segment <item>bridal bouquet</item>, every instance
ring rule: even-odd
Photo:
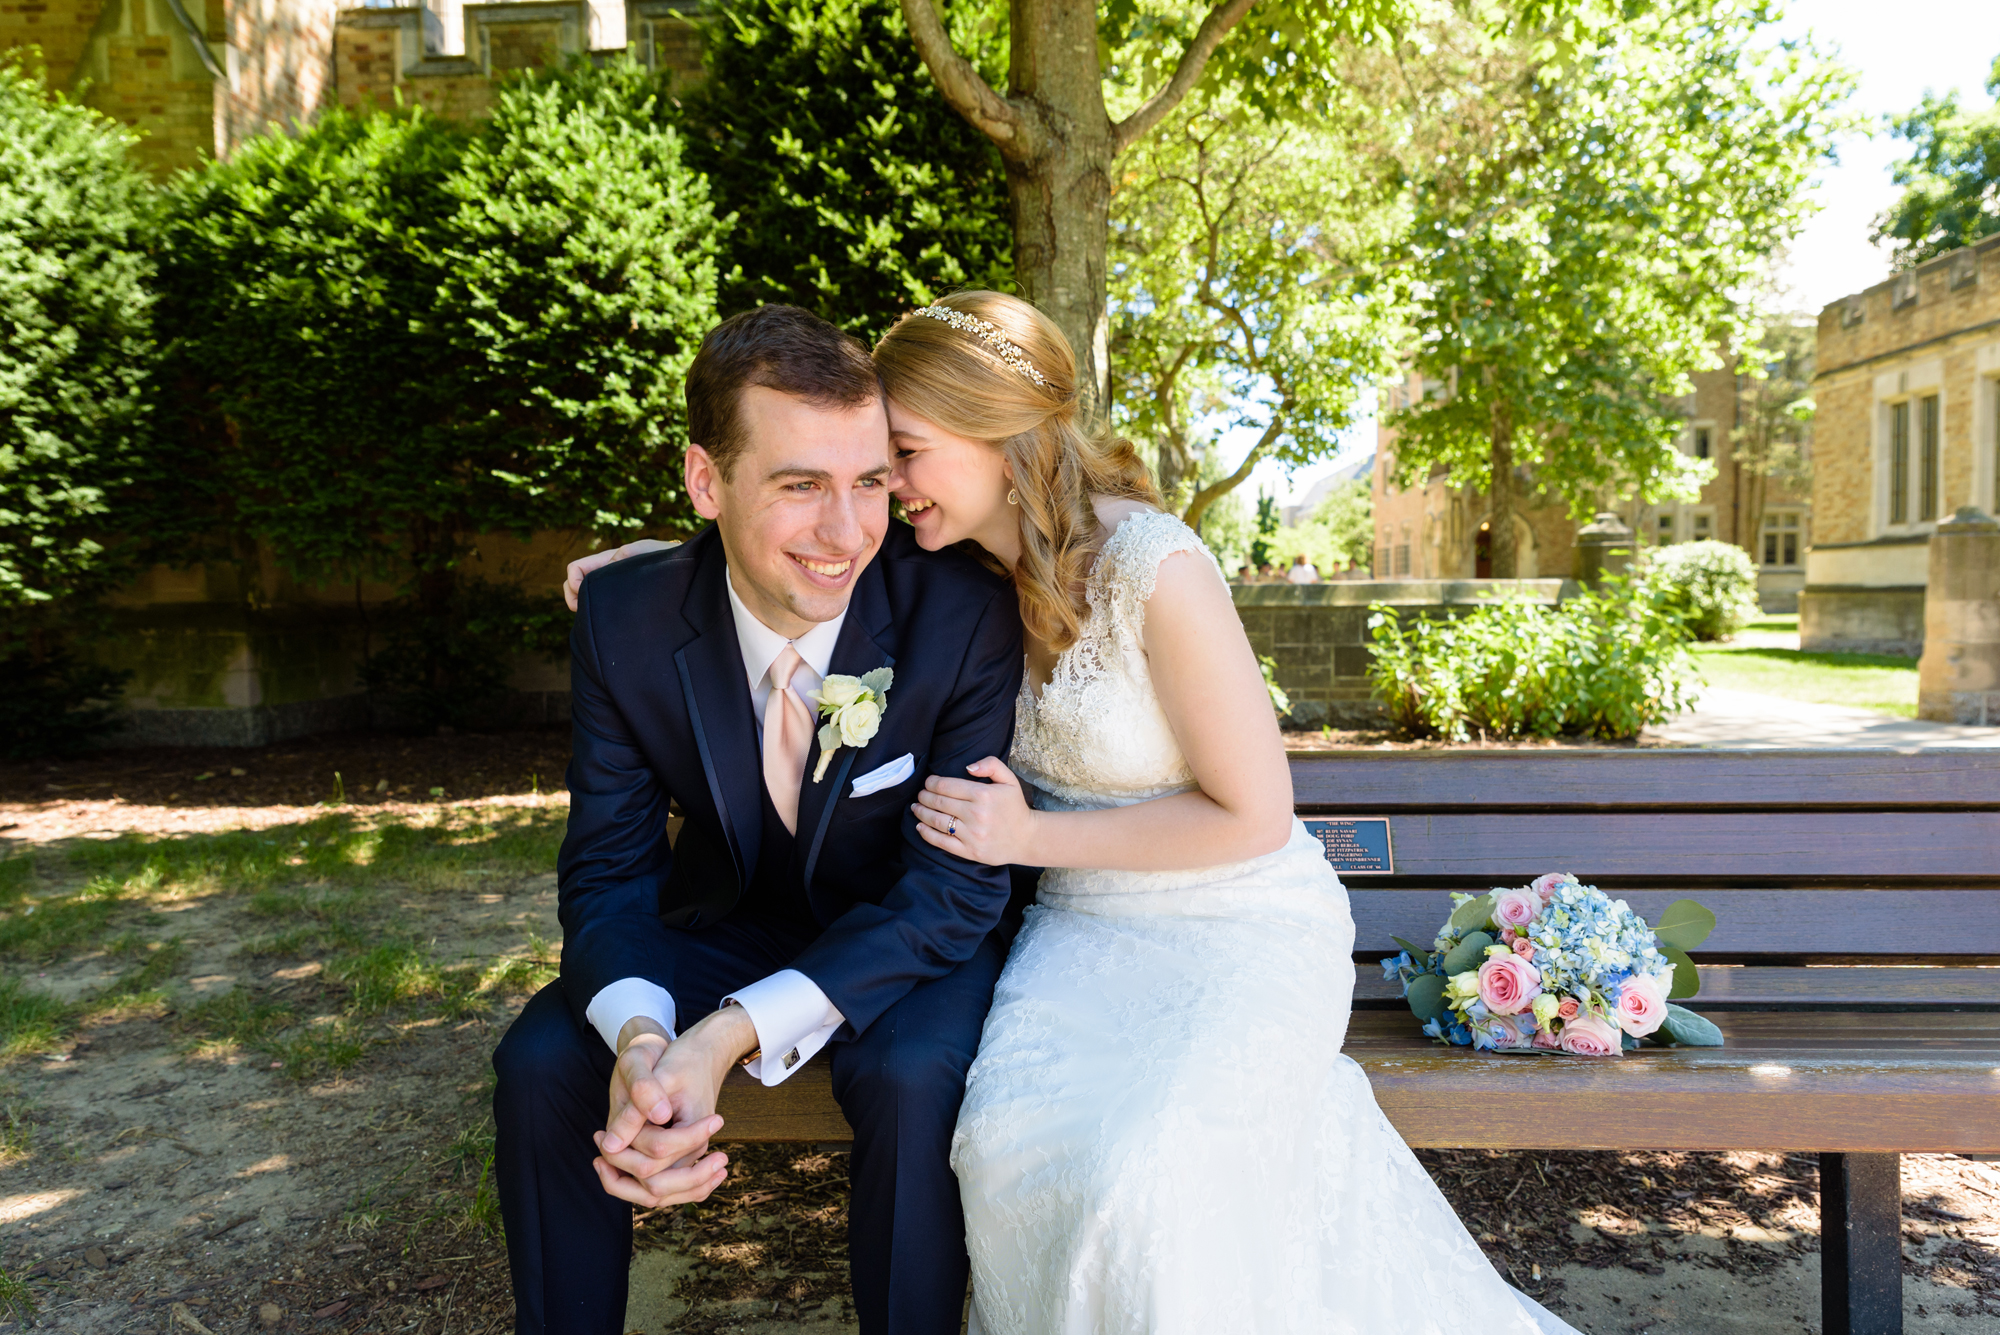
[[[1710,1021],[1671,1002],[1696,995],[1700,979],[1687,952],[1700,944],[1715,926],[1715,914],[1690,899],[1673,903],[1651,927],[1626,904],[1566,874],[1549,874],[1522,888],[1498,888],[1485,895],[1454,894],[1456,908],[1428,951],[1395,937],[1404,952],[1383,962],[1385,978],[1401,980],[1405,998],[1427,1034],[1442,1042],[1500,1052],[1559,1051],[1582,1056],[1613,1056],[1644,1041],[1720,1047],[1722,1034]]]

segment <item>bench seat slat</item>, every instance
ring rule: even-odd
[[[1723,1150],[2000,1152],[2000,1019],[1986,1013],[1928,1016],[1914,1033],[1908,1019],[1861,1014],[1719,1014],[1729,1045],[1719,1049],[1654,1049],[1602,1062],[1553,1056],[1482,1056],[1425,1041],[1407,1014],[1357,1012],[1345,1050],[1368,1074],[1383,1111],[1412,1145],[1536,1149],[1573,1148]],[[720,1109],[727,1122],[719,1140],[842,1141],[851,1136],[831,1094],[827,1062],[817,1059],[785,1083],[766,1091],[737,1071],[725,1084]]]
[[[1963,807],[2000,808],[2000,754],[1967,750],[1901,754],[1879,751],[1648,751],[1565,748],[1561,750],[1293,752],[1291,759],[1295,803],[1301,807],[1339,808],[1358,813],[1523,807],[1574,810],[1644,806],[1730,810],[1846,807],[1929,810]]]
[[[1996,872],[1995,852],[2000,849],[2000,811],[1743,812],[1720,811],[1704,813],[1469,813],[1391,816],[1394,869],[1398,876],[1453,877],[1486,884],[1523,882],[1548,871],[1571,870],[1587,881],[1618,877],[1669,880],[1692,878],[1793,881],[1818,878],[1852,882],[1865,876],[1902,882],[1942,878],[1960,884]]]
[[[1979,957],[2000,958],[2000,889],[1831,890],[1827,889],[1695,889],[1608,889],[1650,922],[1677,899],[1691,896],[1717,913],[1718,925],[1697,954],[1722,958],[1764,955],[1801,956],[1953,956],[1969,963]],[[1374,888],[1383,883],[1353,876],[1348,887],[1358,953],[1395,954],[1394,935],[1427,947],[1450,912],[1451,902],[1444,891]]]
[[[1750,967],[1698,965],[1703,984],[1699,996],[1681,1004],[1702,1012],[1760,1009],[1898,1012],[1976,1010],[2000,1011],[2000,968],[1826,967]],[[1375,966],[1357,964],[1356,1009],[1399,1010],[1405,1008],[1398,982],[1381,978]]]

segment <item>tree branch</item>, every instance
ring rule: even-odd
[[[1183,516],[1183,522],[1198,532],[1206,510],[1216,501],[1248,479],[1257,464],[1269,451],[1282,434],[1293,405],[1287,397],[1278,407],[1260,438],[1233,473],[1196,492]]]
[[[1017,108],[995,92],[954,46],[931,0],[901,0],[901,8],[913,43],[945,101],[1005,151],[1019,146],[1023,120]]]
[[[1225,36],[1247,15],[1256,0],[1222,0],[1208,14],[1181,57],[1174,72],[1165,85],[1113,130],[1114,152],[1121,152],[1147,134],[1179,104],[1198,82],[1208,61]],[[906,11],[914,4],[925,0],[903,0]]]

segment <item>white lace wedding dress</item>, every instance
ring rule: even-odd
[[[1570,1328],[1503,1282],[1376,1105],[1364,1073],[1339,1051],[1351,1009],[1353,928],[1344,891],[1314,839],[1297,822],[1284,849],[1246,862],[1173,873],[1049,870],[1006,964],[973,1066],[951,1153],[969,1225],[975,1335],[1469,1334],[1568,1332]],[[1146,512],[1127,519],[1106,542],[1088,584],[1089,623],[1038,698],[1024,684],[1011,763],[1041,809],[1095,809],[1146,801],[1195,786],[1151,683],[1140,630],[1160,562],[1175,552],[1207,550],[1174,516]]]

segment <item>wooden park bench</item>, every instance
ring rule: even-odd
[[[1381,1108],[1411,1146],[1509,1149],[1760,1150],[1818,1153],[1822,1196],[1822,1291],[1824,1335],[1885,1335],[1902,1330],[1899,1155],[1904,1151],[2000,1154],[2000,750],[1890,752],[1526,750],[1295,753],[1294,797],[1301,817],[1387,817],[1393,873],[1345,876],[1357,926],[1355,961],[1368,965],[1396,952],[1392,934],[1426,944],[1451,908],[1446,892],[1522,884],[1547,871],[1567,871],[1626,900],[1650,921],[1672,900],[1692,896],[1716,912],[1720,924],[1695,955],[1704,986],[1692,1005],[1724,1030],[1724,1048],[1643,1050],[1616,1060],[1486,1055],[1431,1044],[1377,967],[1362,968],[1345,1051],[1367,1071]],[[723,1097],[724,1140],[846,1141],[852,1136],[830,1092],[825,1062],[767,1092],[737,1073]]]

